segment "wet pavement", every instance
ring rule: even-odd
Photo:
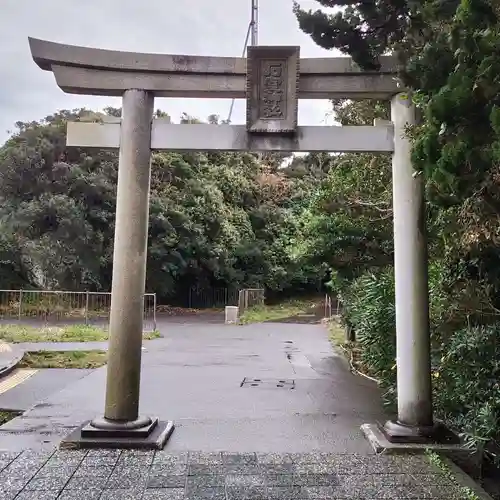
[[[425,456],[372,456],[311,453],[288,454],[242,453],[201,453],[197,452],[173,454],[164,452],[104,451],[64,451],[41,453],[25,452],[21,454],[4,453],[0,455],[0,498],[7,500],[49,500],[53,499],[68,500],[157,500],[324,500],[347,499],[355,500],[406,499],[464,500],[463,489],[452,479],[447,478],[440,470],[433,468]]]
[[[168,450],[305,452],[310,451],[370,453],[371,449],[358,427],[364,422],[385,421],[376,384],[350,374],[343,358],[332,350],[325,328],[319,325],[264,324],[240,326],[229,326],[210,324],[169,324],[160,330],[165,337],[146,342],[142,357],[141,413],[157,416],[164,420],[174,420],[176,429],[168,444]],[[0,449],[16,450],[43,448],[57,445],[61,438],[81,423],[103,413],[106,370],[104,366],[41,401],[23,416],[15,418],[0,428]],[[255,384],[242,382],[259,379]]]
[[[141,413],[175,421],[176,429],[162,452],[102,451],[54,451],[62,438],[83,422],[103,414],[106,367],[90,371],[77,379],[69,377],[50,396],[43,395],[33,408],[0,428],[0,478],[0,500],[100,499],[247,500],[423,499],[452,500],[465,498],[463,491],[423,456],[376,456],[360,430],[360,424],[386,420],[376,385],[350,373],[345,360],[331,348],[326,329],[322,325],[272,323],[241,326],[226,326],[213,323],[166,322],[161,327],[163,338],[147,341],[142,356]],[[56,376],[62,381],[64,373]]]
[[[25,411],[30,409],[38,403],[71,384],[90,374],[93,370],[83,369],[41,369],[37,370],[33,370],[34,374],[21,383],[0,394],[0,408],[8,410],[21,411]],[[26,370],[17,370],[12,373],[14,377],[16,373],[25,371]]]

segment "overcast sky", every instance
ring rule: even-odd
[[[31,59],[28,43],[28,36],[76,45],[129,51],[230,56],[240,56],[250,17],[250,0],[14,0],[0,0],[0,145],[8,137],[7,130],[12,130],[16,121],[38,120],[60,109],[83,107],[101,109],[108,105],[120,107],[120,99],[104,97],[78,96],[63,93],[57,86],[51,73],[40,70]],[[301,45],[301,57],[322,57],[334,54],[318,47],[299,29],[292,11],[292,0],[260,0],[259,45]],[[184,112],[202,119],[213,113],[227,119],[231,100],[197,99],[156,99],[156,107],[169,113],[176,122]],[[326,101],[300,101],[299,118],[300,125],[317,125],[333,121],[327,115],[329,107]],[[232,123],[244,123],[244,102],[237,101],[233,114]],[[317,9],[318,4],[313,0],[301,0],[304,7]]]

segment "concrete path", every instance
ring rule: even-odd
[[[371,453],[371,449],[358,428],[364,422],[384,421],[385,417],[380,407],[378,390],[374,384],[351,374],[342,358],[334,353],[328,340],[326,330],[320,325],[282,325],[274,323],[242,326],[229,326],[210,324],[170,324],[162,332],[165,338],[148,341],[143,356],[141,391],[141,412],[176,421],[176,429],[168,445],[169,450],[231,451],[240,452],[303,452],[310,451]],[[61,438],[80,423],[103,412],[106,369],[102,367],[47,398],[24,415],[9,422],[0,429],[0,448],[12,450],[50,447],[58,444]],[[259,378],[262,382],[247,383]]]
[[[102,342],[40,342],[20,343],[16,344],[17,347],[25,352],[32,351],[67,351],[82,350],[86,351],[91,350],[108,350],[108,344],[107,340]]]
[[[232,327],[210,324],[170,324],[163,339],[148,341],[143,357],[141,412],[176,421],[176,430],[163,452],[97,451],[54,451],[61,438],[85,420],[102,414],[106,370],[85,371],[78,379],[59,374],[65,387],[39,402],[33,409],[0,427],[0,463],[0,500],[73,499],[265,500],[408,499],[463,500],[466,496],[461,485],[430,464],[425,456],[375,456],[359,430],[360,423],[386,419],[379,405],[379,393],[374,385],[349,373],[344,361],[331,348],[324,328],[318,325],[267,324]]]
[[[29,342],[15,344],[15,347],[22,352],[35,351],[73,351],[108,350],[108,341],[92,341],[90,342]],[[151,340],[145,340],[143,345],[146,350]]]
[[[28,351],[43,351],[41,350],[54,351],[87,350],[108,350],[108,341],[80,342],[23,342],[15,344],[5,344],[0,339],[0,374],[1,376],[2,356],[2,346],[5,345],[4,350],[14,351],[21,354]],[[221,327],[224,323],[224,313],[214,312],[185,315],[172,316],[161,313],[157,313],[157,329],[161,332],[168,334],[171,330],[181,328],[185,326],[194,327],[194,325],[208,325]],[[48,325],[43,320],[36,319],[25,320],[20,323],[38,327],[42,327]],[[73,321],[68,320],[52,323],[55,326],[63,324],[74,323],[78,323],[77,319]],[[144,340],[144,346],[147,347],[151,340]],[[101,326],[105,326],[108,324],[103,322]],[[2,321],[7,323],[10,321],[4,320]],[[13,356],[8,356],[9,360]]]
[[[31,370],[35,373],[17,385],[15,379],[18,374],[27,370],[16,370],[11,373],[13,375],[1,380],[0,386],[4,383],[11,382],[13,386],[5,392],[0,391],[0,408],[6,410],[20,411],[23,412],[30,409],[38,403],[71,384],[90,374],[93,370],[83,369],[39,369],[37,370]]]

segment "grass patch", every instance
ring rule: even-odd
[[[331,342],[336,346],[341,347],[345,347],[346,342],[345,337],[345,330],[340,324],[338,320],[333,319],[328,323],[329,337]]]
[[[253,307],[247,310],[240,318],[240,323],[243,324],[257,323],[269,321],[277,321],[283,319],[290,318],[307,313],[317,305],[317,303],[313,301],[296,301],[289,301],[274,305],[266,305]]]
[[[160,338],[161,336],[160,332],[157,330],[153,330],[155,331],[148,332],[144,332],[143,335],[143,339],[148,340],[157,339],[155,338]]]
[[[90,369],[101,367],[107,363],[107,351],[93,350],[91,351],[40,351],[26,352],[19,366],[21,368],[67,368]]]
[[[333,346],[341,350],[350,365],[351,370],[359,375],[362,375],[378,383],[378,381],[370,371],[369,367],[364,366],[361,360],[361,351],[359,345],[354,341],[350,341],[346,340],[345,328],[340,323],[339,319],[333,319],[328,323],[329,339]]]
[[[158,305],[155,312],[170,316],[184,316],[189,315],[210,314],[223,313],[225,308],[205,308],[201,309],[181,307],[172,306],[167,304],[168,305]]]
[[[101,327],[79,324],[55,326],[47,326],[38,328],[27,325],[17,324],[2,324],[0,327],[0,339],[8,343],[35,342],[78,342],[105,341],[109,339],[108,330]],[[158,331],[144,333],[144,339],[151,339],[161,337]]]
[[[481,500],[479,496],[470,488],[459,484],[455,476],[446,463],[444,462],[439,454],[435,452],[427,449],[425,453],[430,463],[442,471],[442,472],[447,478],[458,486],[461,492],[461,495],[464,500]]]
[[[339,319],[331,319],[328,324],[329,338],[330,341],[334,347],[340,349],[350,361],[353,365],[353,367],[356,367],[356,363],[354,361],[356,357],[357,350],[355,342],[351,342],[346,340],[346,336],[345,329],[340,323]]]
[[[22,414],[22,412],[8,411],[4,410],[0,410],[0,426],[4,424]]]

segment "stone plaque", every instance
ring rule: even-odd
[[[299,69],[300,59],[300,47],[276,46],[252,46],[248,48],[247,67],[247,132],[260,133],[288,134],[296,132],[297,126]]]

